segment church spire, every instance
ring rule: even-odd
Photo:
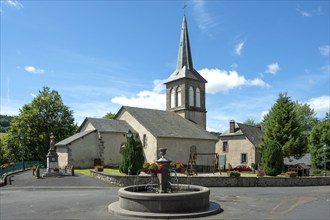
[[[180,71],[185,65],[187,70],[194,71],[193,66],[191,52],[189,40],[188,31],[186,19],[186,17],[184,14],[182,25],[181,36],[180,41],[180,45],[179,49],[178,56],[177,70]]]

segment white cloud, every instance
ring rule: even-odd
[[[153,82],[154,86],[152,91],[145,90],[140,92],[133,97],[128,98],[124,96],[118,96],[114,97],[111,101],[113,103],[122,105],[138,107],[147,108],[157,109],[164,110],[166,107],[166,94],[162,92],[166,89],[165,88],[164,84],[163,86],[164,80],[154,80]]]
[[[278,63],[272,63],[274,64],[270,64],[267,66],[267,70],[264,71],[267,73],[276,74],[280,69],[280,67]]]
[[[243,48],[246,41],[243,41],[239,43],[235,46],[234,53],[240,56]]]
[[[37,68],[33,66],[27,66],[23,69],[26,71],[30,73],[37,74],[43,74],[45,72],[44,69]]]
[[[16,0],[7,0],[4,2],[8,3],[6,4],[12,7],[15,7],[17,9],[21,9],[25,7],[18,1]]]
[[[225,92],[232,89],[242,86],[256,86],[264,88],[266,88],[270,86],[262,80],[258,78],[252,79],[247,79],[243,76],[238,74],[236,70],[228,71],[216,69],[208,69],[206,68],[198,71],[208,82],[206,85],[206,92],[209,93],[214,94],[220,92]]]
[[[325,56],[329,56],[330,52],[330,46],[329,45],[325,45],[320,47],[319,46],[319,51],[321,55]]]
[[[297,7],[296,10],[304,17],[312,17],[312,13],[305,10],[303,10]]]
[[[70,107],[74,112],[73,114],[76,122],[80,125],[86,117],[90,117],[101,118],[106,115],[106,113],[110,112],[113,113],[117,113],[119,107],[112,104],[108,101],[92,101],[90,102],[75,102],[70,105]],[[95,105],[96,106],[98,107],[96,109]]]
[[[311,108],[313,108],[315,112],[329,112],[330,110],[330,96],[321,96],[319,97],[310,99],[307,103],[309,104]]]
[[[329,74],[330,72],[330,65],[326,65],[321,67],[321,71],[326,74]]]
[[[216,26],[215,20],[213,18],[210,13],[207,12],[205,8],[205,2],[202,0],[194,0],[193,3],[194,14],[199,28],[203,31],[208,32],[209,29],[215,26]]]
[[[38,96],[33,93],[29,94],[32,96],[30,97],[36,98]]]

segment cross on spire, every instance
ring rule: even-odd
[[[184,7],[183,5],[184,14],[185,16],[186,9],[188,6],[185,0],[184,3]]]

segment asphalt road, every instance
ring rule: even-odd
[[[33,179],[30,173],[26,173],[15,175],[13,184],[0,188],[0,220],[9,219],[129,219],[128,217],[114,216],[107,212],[107,208],[109,204],[118,200],[117,192],[119,188],[108,185],[108,184],[91,177],[82,176],[55,178],[51,178],[40,180]],[[217,215],[201,218],[204,219],[309,219],[330,219],[330,186],[321,186],[319,187],[294,187],[236,188],[211,188],[211,200],[219,203],[224,211]]]

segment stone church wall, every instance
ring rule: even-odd
[[[181,161],[187,164],[189,159],[190,154],[190,150],[192,146],[196,146],[197,153],[214,153],[215,151],[215,141],[209,140],[194,139],[174,138],[163,138],[163,137],[158,139],[158,149],[161,148],[167,148],[167,153],[165,157],[169,160],[176,162]],[[206,161],[201,157],[197,157],[197,159],[196,163],[200,165],[207,165],[202,163],[207,163],[211,161]]]
[[[127,112],[126,111],[121,114],[117,120],[124,120],[132,127],[138,132],[139,139],[141,140],[143,147],[146,161],[151,161],[151,162],[158,159],[157,156],[157,139],[143,126],[133,117]]]

